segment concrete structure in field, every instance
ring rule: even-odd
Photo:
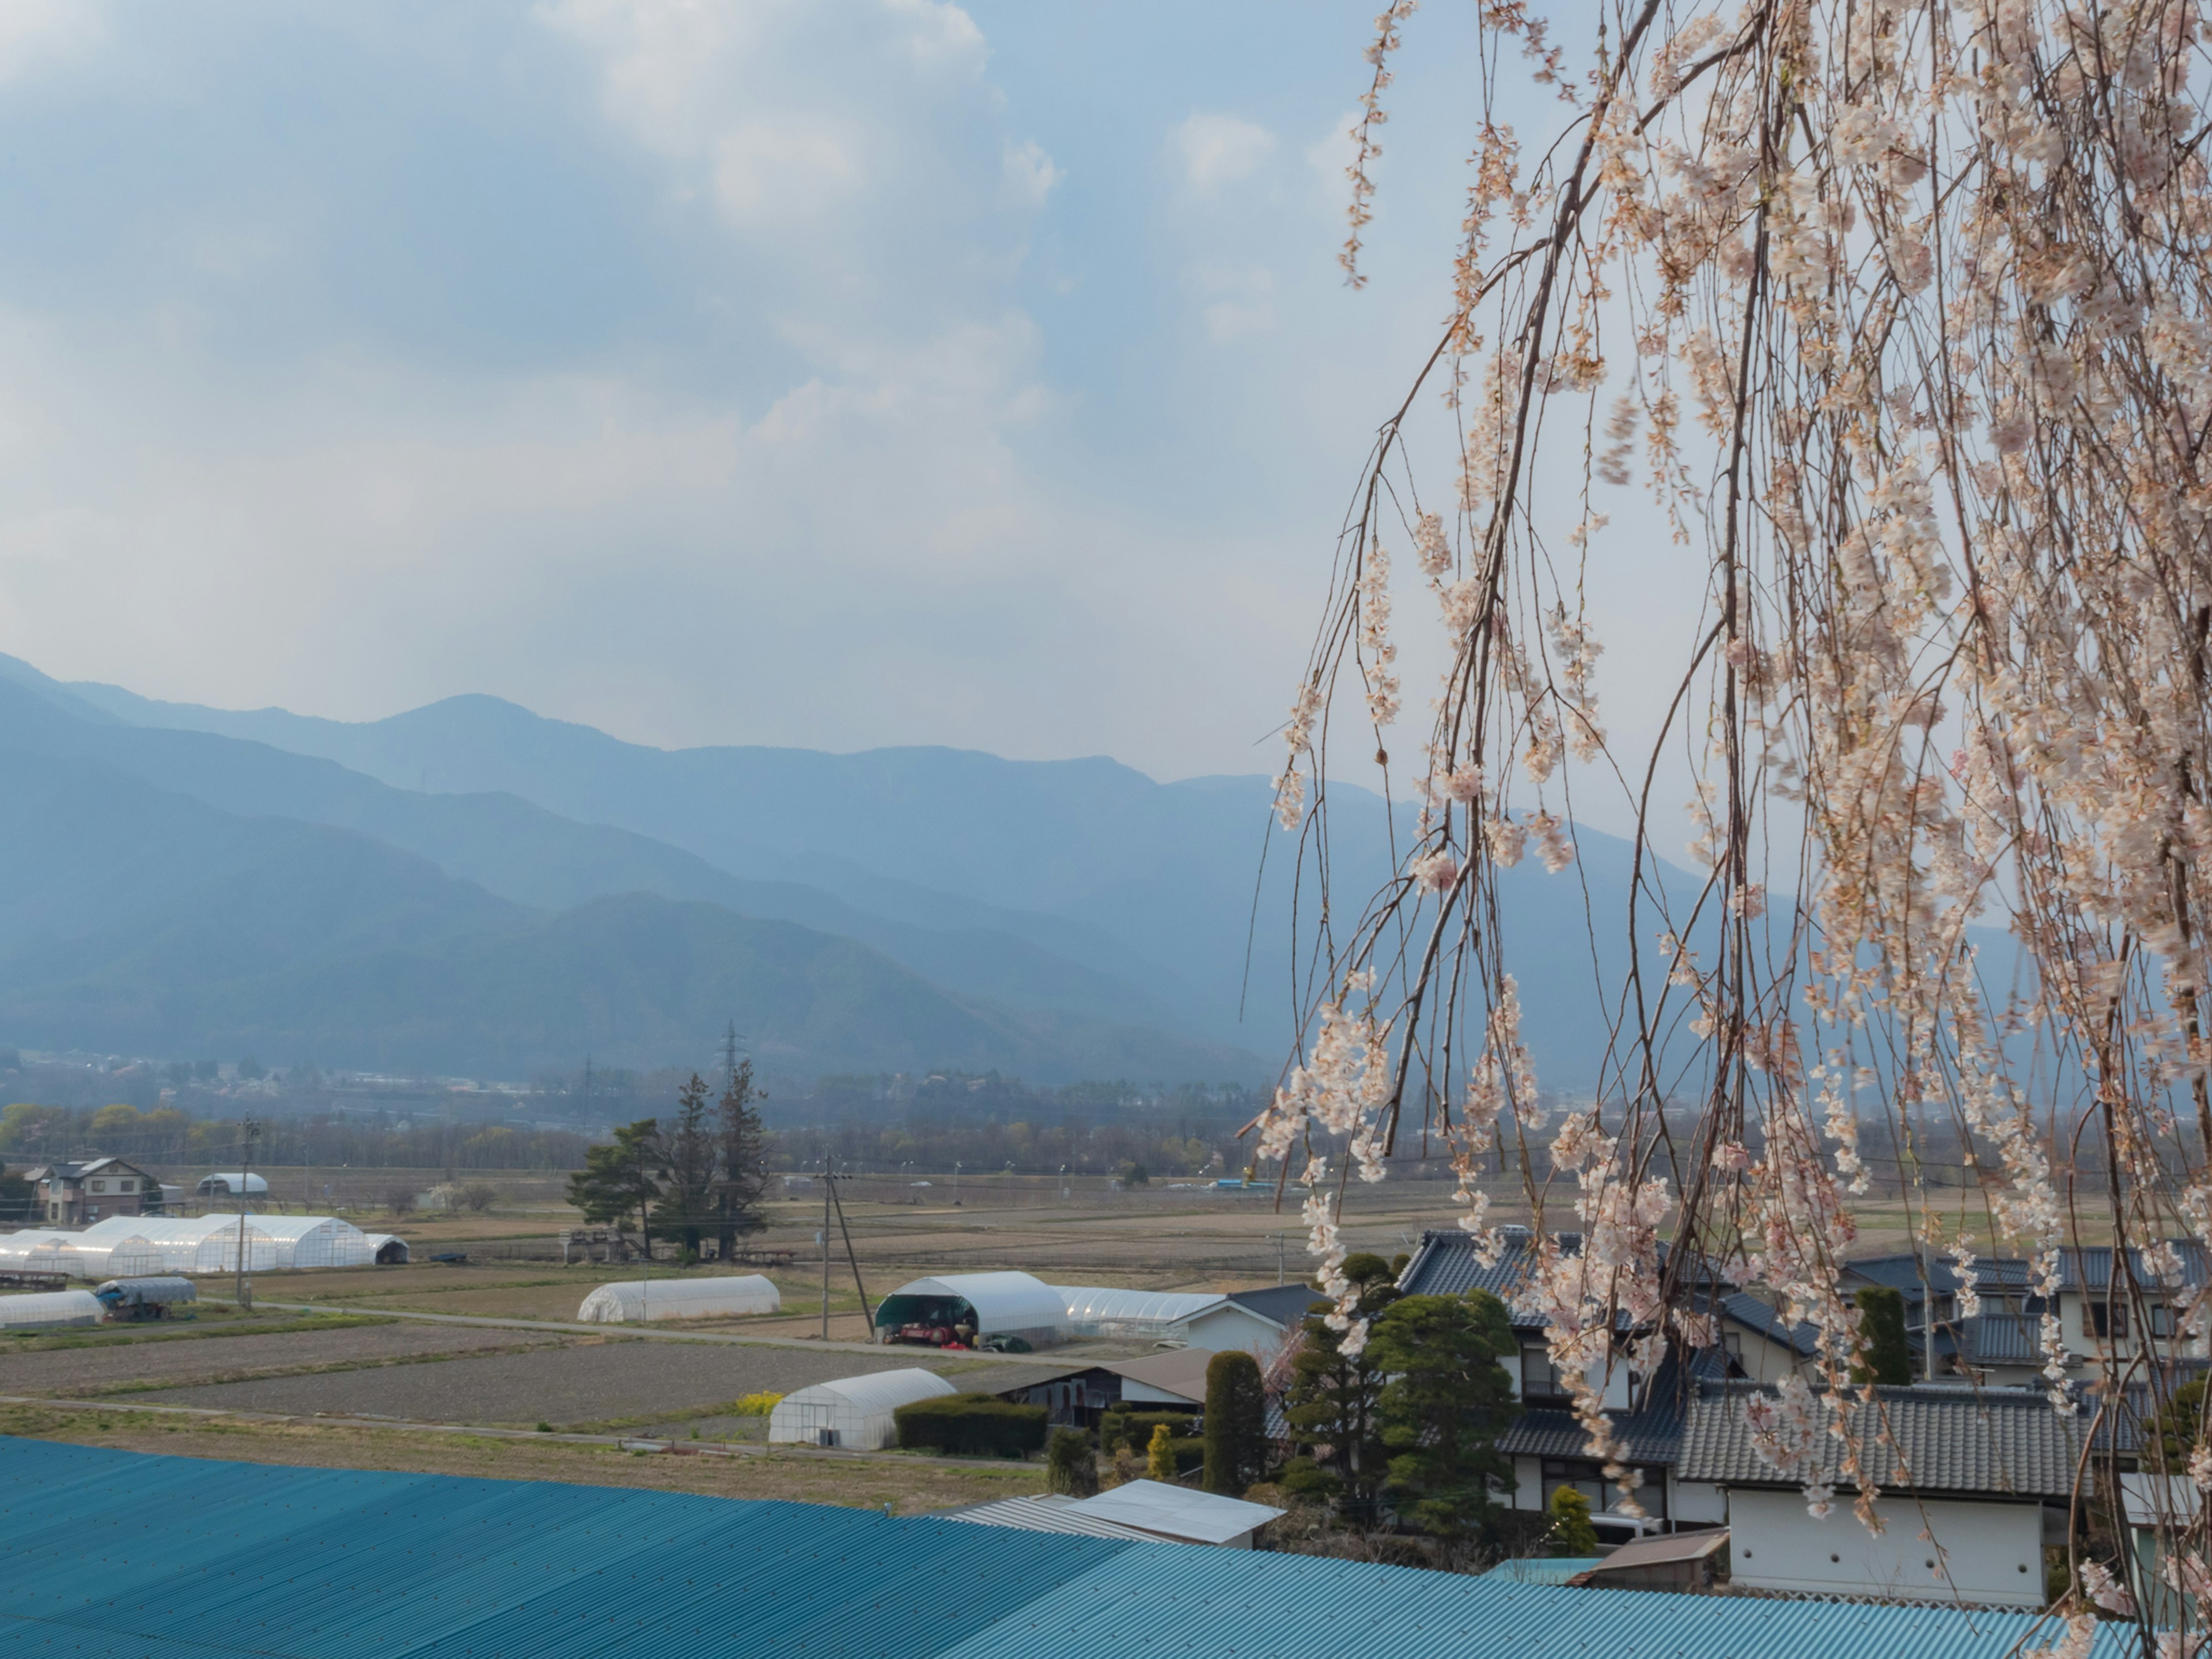
[[[786,1395],[771,1408],[768,1437],[770,1443],[874,1450],[890,1448],[898,1443],[895,1412],[899,1406],[957,1393],[958,1389],[935,1373],[915,1367],[857,1376],[813,1385]]]
[[[203,1656],[252,1650],[314,1659],[386,1653],[589,1653],[595,1659],[666,1659],[671,1654],[792,1655],[873,1653],[891,1659],[1115,1659],[1139,1651],[1199,1659],[1325,1654],[1332,1659],[1996,1659],[2059,1639],[2056,1624],[2008,1612],[1579,1589],[1267,1552],[1234,1553],[1115,1535],[1068,1535],[851,1508],[722,1499],[689,1493],[168,1458],[28,1439],[0,1439],[0,1506],[11,1539],[0,1620],[54,1651]],[[2091,1631],[2083,1659],[2118,1659],[2135,1650],[2133,1628],[2106,1624]]]
[[[1855,1519],[1840,1465],[1844,1443],[1823,1432],[1817,1440],[1821,1462],[1808,1476],[1840,1489],[1833,1511],[1817,1520],[1809,1512],[1801,1480],[1785,1480],[1755,1449],[1744,1407],[1762,1390],[1742,1383],[1704,1387],[1691,1403],[1676,1474],[1686,1483],[1704,1483],[1721,1492],[1731,1534],[1731,1576],[1736,1585],[1761,1589],[2030,1607],[2044,1606],[2043,1548],[2066,1541],[2066,1513],[2082,1453],[2083,1419],[2056,1413],[2041,1390],[1982,1389],[1958,1383],[1880,1389],[1879,1410],[1891,1443],[1879,1439],[1873,1407],[1851,1398],[1842,1408],[1861,1444],[1869,1477],[1886,1492],[1875,1505],[1886,1530],[1872,1534]]]
[[[73,1228],[109,1218],[158,1212],[161,1206],[161,1188],[158,1179],[118,1158],[103,1158],[81,1163],[58,1163],[33,1166],[23,1176],[33,1187],[33,1215],[53,1227]]]

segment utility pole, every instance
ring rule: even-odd
[[[251,1162],[253,1146],[260,1133],[261,1125],[250,1114],[243,1121],[243,1151],[240,1184],[240,1210],[237,1251],[236,1302],[241,1311],[250,1311],[252,1305],[251,1288],[246,1277],[246,1219],[248,1212]]]
[[[822,1232],[822,1339],[826,1342],[830,1336],[830,1231],[834,1176],[832,1156],[825,1148],[823,1164],[824,1191]]]
[[[1275,1236],[1278,1245],[1279,1268],[1278,1286],[1286,1284],[1285,1258],[1286,1244],[1286,1235],[1279,1232]]]

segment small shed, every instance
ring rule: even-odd
[[[757,1274],[727,1277],[618,1281],[597,1287],[582,1302],[577,1317],[580,1322],[635,1322],[650,1321],[724,1318],[780,1313],[781,1297],[777,1287],[766,1277]]]
[[[246,1172],[218,1173],[207,1174],[197,1183],[196,1193],[202,1197],[233,1197],[243,1194],[250,1196],[266,1195],[270,1190],[264,1176]]]
[[[1146,1480],[1136,1480],[1068,1506],[1072,1513],[1103,1519],[1167,1540],[1247,1549],[1254,1547],[1257,1529],[1287,1512],[1280,1509]]]
[[[0,1297],[0,1329],[14,1330],[90,1326],[100,1323],[103,1315],[102,1304],[92,1291],[82,1290],[67,1291]]]
[[[1590,1564],[1565,1582],[1576,1586],[1692,1593],[1710,1591],[1729,1535],[1727,1528],[1635,1540]]]
[[[92,1294],[112,1316],[124,1319],[161,1319],[168,1307],[197,1301],[197,1288],[188,1278],[167,1275],[112,1279],[100,1285]]]
[[[1036,1346],[1063,1341],[1068,1333],[1068,1304],[1060,1291],[1024,1272],[938,1275],[912,1281],[886,1296],[876,1310],[875,1326],[879,1341],[970,1346],[988,1337],[1013,1338]]]
[[[896,1443],[896,1407],[958,1391],[936,1373],[918,1368],[907,1368],[835,1380],[805,1388],[787,1395],[770,1410],[768,1439],[772,1443],[795,1443],[872,1450],[886,1449]]]

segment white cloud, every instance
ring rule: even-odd
[[[109,13],[102,0],[0,0],[0,81],[13,79],[44,64],[95,46],[107,38]]]
[[[980,72],[988,54],[984,35],[964,9],[946,0],[884,0],[885,10],[909,24],[904,41],[915,63],[926,67],[948,67]]]
[[[1328,132],[1307,148],[1304,157],[1326,197],[1336,204],[1347,198],[1350,186],[1346,173],[1358,151],[1352,134],[1361,120],[1361,112],[1356,107],[1346,111]]]
[[[1206,264],[1194,268],[1188,275],[1188,285],[1207,298],[1201,313],[1209,337],[1218,343],[1273,330],[1276,325],[1273,274],[1262,266]]]
[[[1174,141],[1182,160],[1187,182],[1194,191],[1205,195],[1254,174],[1274,150],[1278,140],[1267,128],[1233,116],[1195,112],[1176,128]]]
[[[1018,145],[1009,143],[1002,150],[1002,167],[1007,197],[1018,204],[1030,207],[1042,207],[1051,191],[1066,175],[1036,142],[1030,139]]]
[[[717,143],[713,167],[714,192],[726,217],[738,225],[766,228],[824,212],[862,184],[864,136],[848,124],[828,118],[793,118],[776,123],[745,123],[725,133]]]

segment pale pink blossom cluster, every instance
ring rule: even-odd
[[[1963,1316],[1980,1315],[1972,1221],[1993,1253],[2028,1258],[2033,1293],[2055,1308],[2068,1245],[2118,1243],[2122,1294],[2163,1302],[2191,1352],[2212,1345],[2212,1311],[2173,1236],[2212,1248],[2212,0],[1630,1],[1577,76],[1525,3],[1479,8],[1486,47],[1515,45],[1559,99],[1557,130],[1523,141],[1479,91],[1469,118],[1468,204],[1431,375],[1445,406],[1431,438],[1407,435],[1435,399],[1410,398],[1382,426],[1291,723],[1276,808],[1292,828],[1325,819],[1316,731],[1352,653],[1375,724],[1400,712],[1384,535],[1409,534],[1443,662],[1413,838],[1353,926],[1318,836],[1302,837],[1332,917],[1307,1054],[1259,1125],[1270,1158],[1324,1135],[1340,1170],[1380,1176],[1383,1115],[1420,1100],[1455,1165],[1462,1224],[1490,1239],[1501,1133],[1537,1125],[1499,875],[1534,853],[1554,873],[1576,858],[1575,791],[1625,783],[1638,832],[1626,908],[1627,984],[1604,988],[1604,1081],[1549,1142],[1550,1178],[1574,1181],[1581,1249],[1542,1235],[1533,1285],[1596,1455],[1620,1466],[1592,1389],[1627,1340],[1681,1339],[1693,1310],[1661,1306],[1660,1229],[1704,1261],[1743,1263],[1789,1317],[1816,1327],[1820,1393],[1759,1407],[1777,1467],[1804,1468],[1811,1417],[1871,1523],[1866,1437],[1884,1433],[1877,1398],[1845,1410],[1864,1336],[1840,1279],[1861,1203],[1902,1201],[1909,1235],[1954,1268]],[[1662,559],[1702,614],[1649,693],[1666,717],[1651,755],[1617,755],[1599,720],[1589,588]],[[1357,138],[1347,270],[1372,209],[1374,143],[1393,56],[1415,37],[1402,3],[1378,19]],[[2043,1382],[2057,1411],[2116,1396],[2130,1359],[2110,1342],[2085,1361],[2049,1313],[2038,1321]],[[1649,800],[1686,757],[1695,893],[1658,874]],[[1923,1151],[1936,1131],[1964,1141],[1963,1182],[1929,1181]],[[1511,1172],[1540,1230],[1547,1199],[1540,1146]],[[2212,1596],[2199,1546],[2166,1540],[2191,1595]],[[1418,455],[1448,457],[1450,491],[1420,488]]]

